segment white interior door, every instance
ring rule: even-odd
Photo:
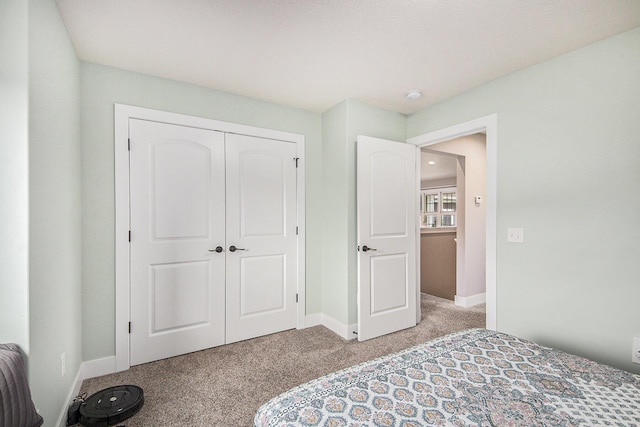
[[[359,249],[358,256],[358,339],[362,341],[416,325],[416,296],[417,290],[416,275],[417,197],[416,184],[417,180],[416,147],[412,145],[362,136],[357,137],[357,235]]]
[[[225,245],[225,194],[224,133],[150,121],[130,119],[130,144],[131,298],[130,364],[133,365],[224,344],[225,336],[225,252],[215,252],[216,247]]]
[[[226,339],[228,343],[289,329],[296,327],[297,254],[296,223],[296,145],[291,143],[235,134],[226,134],[227,197],[226,201],[227,219],[227,294]]]

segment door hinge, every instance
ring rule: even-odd
[[[300,158],[298,157],[294,157],[295,163],[296,168],[298,168],[298,162]]]
[[[131,331],[131,322],[128,322],[128,332],[130,335]]]
[[[128,151],[130,151],[130,138],[128,138]]]
[[[131,242],[131,230],[129,230],[128,233],[128,241]]]
[[[296,227],[296,235],[300,234],[299,233],[299,229],[297,225]]]
[[[296,303],[300,302],[299,301],[299,296],[296,292]]]

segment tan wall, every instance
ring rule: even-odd
[[[456,293],[456,244],[454,240],[456,237],[456,232],[445,232],[441,233],[421,233],[421,292],[447,299],[453,300]]]

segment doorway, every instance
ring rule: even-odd
[[[415,137],[408,140],[407,142],[423,148],[431,148],[436,144],[462,137],[479,133],[486,135],[486,195],[482,201],[486,209],[485,226],[485,293],[484,297],[486,302],[486,328],[495,330],[497,326],[496,292],[496,226],[497,160],[497,114],[492,114]],[[473,305],[474,301],[462,301],[463,304]]]
[[[433,244],[424,246],[433,253],[452,251],[455,255],[455,262],[448,263],[455,268],[455,290],[453,299],[456,305],[466,308],[485,302],[486,250],[485,236],[486,220],[485,196],[486,168],[486,139],[484,133],[477,133],[430,145],[424,156],[431,158],[433,152],[439,153],[440,157],[433,160],[442,163],[448,158],[454,160],[452,173],[455,180],[443,187],[444,179],[423,181],[423,185],[434,187],[433,183],[441,185],[431,190],[422,190],[428,201],[433,201],[426,208],[435,208],[435,212],[426,213],[421,230],[421,240]],[[434,242],[441,243],[442,251],[432,247]],[[435,165],[426,164],[423,168],[428,170]],[[429,270],[424,275],[429,276]]]
[[[460,158],[456,155],[437,151],[438,145],[433,145],[434,149],[422,148],[420,154],[420,212],[419,216],[420,234],[420,285],[421,293],[449,300],[453,302],[457,293],[456,279],[457,253],[457,231],[459,226],[460,218],[464,218],[464,209],[460,208],[458,201],[458,172],[464,161],[464,157]]]

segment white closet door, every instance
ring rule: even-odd
[[[227,197],[226,201],[227,235],[227,288],[226,341],[230,343],[296,327],[296,290],[297,286],[296,269],[297,244],[296,233],[296,146],[292,143],[226,133]]]
[[[359,248],[358,263],[358,339],[362,341],[416,325],[416,275],[417,197],[416,187],[417,179],[416,154],[417,149],[414,145],[361,136],[357,137],[357,235]]]
[[[224,133],[156,122],[130,119],[131,268],[131,313],[130,364],[134,365],[224,344],[225,338],[225,252],[215,252],[216,247],[225,247],[225,194]]]

